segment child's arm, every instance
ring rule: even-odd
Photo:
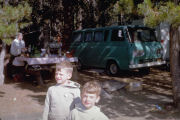
[[[50,95],[49,88],[48,90],[45,101],[45,105],[43,115],[43,120],[48,120],[49,108],[50,105],[49,100]]]

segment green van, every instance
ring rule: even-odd
[[[165,61],[162,60],[162,48],[161,43],[156,40],[154,29],[142,26],[132,25],[130,26],[116,26],[97,28],[92,28],[74,31],[72,36],[72,42],[70,47],[70,51],[73,51],[75,57],[77,57],[79,62],[78,63],[78,69],[82,68],[84,66],[89,66],[94,67],[101,68],[105,69],[107,73],[111,75],[115,75],[121,70],[126,70],[137,69],[149,72],[150,68],[150,67],[165,64]]]

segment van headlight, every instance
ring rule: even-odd
[[[144,55],[144,50],[134,50],[133,52],[133,56],[136,57],[140,57]]]

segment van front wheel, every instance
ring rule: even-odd
[[[106,72],[108,75],[112,75],[113,76],[118,74],[119,72],[119,68],[116,62],[112,61],[110,63],[109,61],[106,67]]]

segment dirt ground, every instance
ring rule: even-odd
[[[160,68],[151,69],[151,73],[147,75],[137,72],[139,71],[127,72],[123,72],[119,75],[115,77],[110,77],[102,73],[97,70],[87,70],[80,72],[75,71],[72,80],[79,82],[82,86],[86,81],[92,80],[107,81],[115,80],[127,83],[130,81],[141,81],[142,83],[143,90],[134,92],[127,91],[127,89],[123,88],[107,94],[107,95],[103,94],[99,103],[98,106],[100,106],[102,111],[112,120],[180,120],[180,108],[174,108],[172,104],[172,87],[171,82],[170,73],[165,70]],[[19,82],[15,82],[10,79],[6,79],[5,84],[0,87],[0,120],[41,120],[44,104],[45,97],[48,87],[56,83],[52,80],[45,79],[46,86],[42,87],[37,86],[34,82],[33,83],[30,75],[26,81]]]

